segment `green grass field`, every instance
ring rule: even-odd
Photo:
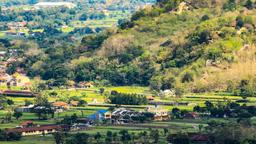
[[[55,144],[54,139],[52,135],[47,135],[49,136],[32,136],[22,137],[22,139],[20,141],[6,142],[1,141],[1,144]]]

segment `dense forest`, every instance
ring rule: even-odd
[[[14,43],[4,42],[8,49],[16,49],[20,52],[18,56],[20,60],[10,65],[8,69],[10,73],[19,67],[24,68],[27,73],[30,77],[35,77],[39,76],[50,86],[68,85],[72,81],[78,82],[83,81],[92,81],[104,85],[138,85],[149,86],[154,90],[158,90],[174,89],[177,91],[197,92],[216,91],[227,91],[239,95],[256,95],[254,90],[256,85],[255,72],[255,29],[256,25],[255,16],[255,2],[251,0],[185,0],[159,0],[155,6],[148,7],[133,14],[130,20],[120,20],[117,28],[110,28],[97,34],[89,35],[84,36],[81,41],[72,41],[70,36],[64,41],[58,42],[58,38],[39,40],[38,43],[27,40]],[[54,34],[58,31],[51,31]]]

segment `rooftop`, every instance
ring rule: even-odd
[[[23,128],[19,128],[7,129],[6,131],[7,133],[18,132],[24,132],[37,131],[50,130],[54,129],[58,129],[58,130],[62,128],[60,125],[42,125],[44,126],[34,127]]]

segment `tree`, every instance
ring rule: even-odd
[[[71,140],[71,144],[89,144],[89,142],[88,141],[90,136],[88,135],[90,134],[82,133],[78,133],[74,135]]]
[[[46,106],[44,105],[49,105],[48,98],[45,96],[40,95],[38,96],[34,99],[34,100],[35,105]]]
[[[81,15],[79,19],[81,21],[86,21],[88,19],[88,15],[85,13]]]
[[[78,105],[79,106],[86,106],[87,104],[88,103],[84,100],[79,100]]]
[[[100,94],[102,95],[104,93],[105,89],[103,88],[98,89],[100,90]]]
[[[245,7],[248,9],[253,9],[254,7],[254,5],[252,1],[251,0],[247,0],[245,4]]]
[[[22,115],[22,112],[18,112],[16,110],[13,114],[13,115],[16,119],[17,121],[21,116],[22,118],[23,113]]]
[[[237,9],[237,7],[236,0],[229,0],[224,4],[223,9],[230,11],[233,11]]]
[[[118,25],[120,29],[125,29],[132,28],[134,25],[134,23],[128,20],[124,19],[120,19],[119,21],[118,19]]]
[[[100,133],[98,131],[95,136],[94,137],[94,138],[97,142],[99,144],[100,142],[101,137],[102,137]]]
[[[236,25],[237,28],[239,29],[243,27],[244,25],[244,21],[242,17],[240,16],[239,15],[236,19],[237,24]]]
[[[7,136],[7,141],[16,141],[20,140],[22,136],[20,132],[10,132],[12,133],[8,133]]]
[[[13,105],[14,103],[14,101],[10,99],[7,99],[7,104],[9,105]]]
[[[153,138],[154,142],[154,143],[158,143],[159,139],[159,133],[158,129],[154,130],[151,130],[150,136]]]
[[[212,104],[210,101],[205,101],[205,105],[208,111],[209,111],[213,108],[214,108],[213,102]]]
[[[55,141],[56,144],[64,144],[64,140],[65,136],[64,134],[60,132],[57,132],[53,134]]]
[[[113,133],[111,131],[107,131],[105,140],[107,144],[108,143],[112,143],[113,139]]]
[[[122,130],[118,133],[121,135],[121,140],[123,143],[127,143],[131,140],[131,136],[127,130]]]
[[[176,118],[180,118],[181,117],[181,113],[180,109],[176,108],[173,108],[172,111],[172,115]]]
[[[182,78],[181,82],[182,80],[182,83],[190,82],[194,80],[193,78],[193,74],[189,72],[186,72]]]
[[[168,128],[164,128],[164,135],[166,136],[169,131],[169,129]]]
[[[243,99],[245,99],[250,96],[254,96],[254,92],[251,82],[248,80],[241,80],[241,81],[238,87],[237,88],[239,91],[239,95],[242,96]]]
[[[6,141],[7,139],[7,134],[4,130],[0,129],[0,141]]]

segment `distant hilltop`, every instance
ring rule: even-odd
[[[40,2],[34,5],[34,7],[38,9],[44,8],[59,7],[66,7],[71,9],[72,8],[76,7],[76,5],[70,2]]]

